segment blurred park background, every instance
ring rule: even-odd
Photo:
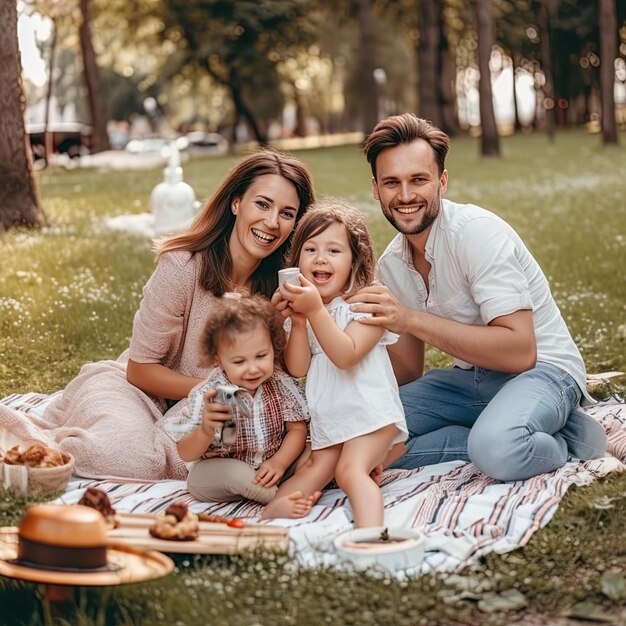
[[[483,155],[500,155],[499,135],[540,130],[552,136],[556,129],[584,125],[589,131],[602,131],[605,143],[616,143],[618,127],[626,125],[626,2],[614,0],[17,0],[18,20],[3,19],[0,27],[2,42],[15,38],[17,25],[26,107],[23,114],[36,159],[58,151],[72,156],[115,148],[138,152],[158,151],[166,140],[178,137],[183,148],[219,151],[236,144],[365,132],[386,115],[414,111],[452,134],[481,135]],[[0,88],[14,89],[13,81]]]

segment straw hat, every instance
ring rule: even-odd
[[[147,552],[124,546],[109,545],[104,518],[96,510],[80,505],[39,505],[29,507],[19,528],[0,528],[0,575],[43,584],[86,586],[104,586],[140,582],[161,577],[171,572],[175,566],[170,558],[158,552],[152,551]]]

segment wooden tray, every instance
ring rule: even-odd
[[[169,553],[206,554],[236,554],[248,549],[261,548],[282,551],[287,551],[289,539],[288,529],[276,526],[255,524],[247,524],[242,528],[233,528],[221,523],[200,522],[200,536],[194,541],[178,541],[158,539],[151,536],[148,529],[154,522],[157,515],[141,514],[117,514],[120,526],[107,532],[111,543],[131,546],[137,548]]]

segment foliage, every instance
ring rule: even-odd
[[[141,110],[139,104],[148,95],[156,98],[171,123],[204,123],[212,127],[232,127],[244,118],[258,140],[265,141],[271,124],[282,123],[285,104],[295,108],[301,117],[297,134],[303,134],[305,117],[313,117],[322,130],[355,129],[365,109],[379,100],[378,115],[416,109],[419,80],[417,58],[419,0],[371,0],[374,24],[376,67],[385,69],[384,87],[362,94],[363,42],[358,38],[357,0],[237,0],[92,0],[94,41],[100,67],[107,71],[106,96],[109,110],[124,119]],[[560,122],[581,123],[588,121],[596,104],[589,91],[598,84],[598,21],[596,0],[549,0],[556,97],[568,100],[569,114],[559,116]],[[535,74],[539,84],[542,79],[538,61],[539,35],[531,0],[493,0],[497,47],[514,60],[515,66]],[[83,112],[85,92],[80,75],[74,19],[77,0],[23,0],[43,14],[56,16],[60,40],[54,91],[61,100],[73,100]],[[470,0],[445,0],[442,20],[451,58],[446,69],[453,92],[462,95],[468,90],[463,81],[455,89],[452,84],[476,65],[477,42]],[[626,3],[617,2],[618,23],[623,27],[626,16]]]

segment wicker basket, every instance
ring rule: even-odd
[[[71,454],[64,453],[68,458],[66,465],[43,468],[34,468],[28,467],[28,491],[56,491],[65,490],[69,482],[69,480],[74,470],[75,463],[74,458]]]
[[[0,466],[2,477],[2,484],[6,490],[11,490],[23,494],[36,491],[60,491],[65,489],[74,470],[75,462],[71,454],[63,453],[67,460],[64,465],[49,467],[29,467],[25,465],[13,465],[1,462]]]

